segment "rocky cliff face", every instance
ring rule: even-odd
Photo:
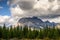
[[[19,23],[30,27],[41,28],[48,26],[51,27],[55,27],[56,25],[57,24],[53,22],[45,21],[45,22],[40,19],[36,17],[31,17],[33,18],[22,18],[17,22]],[[21,26],[22,26],[22,25],[21,24]]]

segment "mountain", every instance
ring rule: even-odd
[[[56,26],[56,23],[52,22],[46,21],[45,22],[40,19],[36,17],[31,17],[33,18],[27,17],[29,18],[22,18],[17,22],[19,23],[30,27],[41,28],[48,26],[51,27]]]

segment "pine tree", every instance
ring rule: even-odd
[[[2,38],[2,27],[0,25],[0,38]]]
[[[32,35],[33,35],[30,27],[28,31],[27,38],[28,38],[32,39]]]
[[[38,36],[39,39],[43,39],[44,37],[44,30],[42,29],[40,29]]]
[[[27,38],[28,31],[28,27],[26,25],[23,29],[23,34],[24,38]]]
[[[18,38],[21,39],[23,38],[23,31],[21,26],[19,27]]]
[[[9,30],[10,34],[10,38],[14,38],[14,32],[13,32],[14,30],[11,25],[10,28],[10,32]]]
[[[17,38],[19,38],[19,39],[23,38],[23,36],[22,27],[18,25],[16,31],[17,36],[16,34]]]
[[[5,23],[2,30],[2,38],[6,39],[6,28]]]
[[[34,39],[37,38],[38,34],[38,31],[34,29],[32,33],[33,33],[33,37]]]

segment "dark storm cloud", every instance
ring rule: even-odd
[[[50,2],[56,1],[54,0],[47,0]]]
[[[44,16],[46,15],[42,16],[38,16],[43,19],[48,19],[46,18],[51,19],[55,18],[60,17],[60,15],[59,15],[49,14],[51,15],[48,15]]]
[[[9,1],[9,5],[12,6],[17,5],[18,2],[20,2],[20,0],[7,0]]]
[[[60,1],[60,0],[57,0],[59,1]]]
[[[0,0],[1,3],[2,0]]]
[[[55,7],[55,4],[52,6],[50,6],[48,10],[44,10],[43,8],[45,7],[42,6],[43,8],[39,8],[39,9],[33,9],[33,7],[35,5],[35,2],[34,1],[30,1],[30,0],[23,0],[23,1],[22,0],[10,0],[10,4],[19,5],[20,8],[21,10],[24,10],[24,13],[22,14],[22,16],[26,17],[25,16],[39,16],[44,18],[55,18],[60,16],[60,8],[58,10],[54,10],[54,8],[53,7]],[[54,2],[55,0],[48,0],[50,3]],[[21,16],[21,15],[19,15],[19,13],[17,14],[17,17],[18,15]],[[60,0],[57,0],[57,1],[60,1]],[[58,5],[58,2],[57,2],[57,5]],[[26,13],[25,11],[27,11]],[[52,8],[53,8],[53,11]],[[28,10],[30,10],[28,11]],[[50,5],[50,4],[49,4]],[[52,5],[52,4],[51,4]]]
[[[28,10],[33,9],[34,3],[29,1],[23,1],[19,2],[19,5],[22,10]]]
[[[0,1],[1,1],[2,0],[0,0]]]
[[[19,5],[21,9],[27,11],[25,10],[29,10],[33,9],[33,7],[35,3],[33,0],[9,0],[9,4],[13,7],[15,5]]]
[[[59,10],[53,11],[49,10],[48,15],[39,16],[42,18],[49,18],[47,19],[51,18],[49,19],[60,17],[60,9],[57,9]]]
[[[43,11],[45,10],[41,10],[37,11],[39,10],[33,10],[35,11],[28,12],[27,15],[35,16],[45,19],[46,18],[51,19],[55,18],[60,17],[60,10],[54,11],[50,11],[50,10],[46,12]],[[29,13],[31,14],[28,14]]]

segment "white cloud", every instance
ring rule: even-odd
[[[8,21],[10,17],[11,16],[1,16],[0,14],[0,24],[2,25],[7,22],[8,22]]]
[[[4,7],[0,6],[0,10],[1,9]]]
[[[51,14],[51,15],[56,15],[56,14],[59,14],[60,15],[60,10],[59,9],[60,9],[60,2],[56,0],[52,2],[49,2],[48,0],[40,0],[40,1],[37,1],[37,0],[11,0],[7,2],[8,5],[11,5],[14,6],[14,5],[17,5],[15,7],[10,7],[10,10],[11,10],[11,16],[2,16],[0,15],[0,24],[3,25],[5,23],[8,25],[8,24],[11,25],[11,24],[13,25],[16,24],[19,19],[23,17],[32,17],[32,16],[37,16],[38,17],[38,16],[42,16],[43,17],[43,16],[46,16]],[[48,20],[52,22],[56,22],[57,23],[57,22],[60,23],[60,17],[57,17],[52,19],[43,19],[45,21],[45,20]],[[29,5],[26,5],[26,3],[25,4],[26,6],[24,7],[24,2],[27,1],[27,2]],[[33,2],[30,1],[34,1],[34,4],[33,5],[31,5]],[[22,4],[21,1],[23,1]],[[3,7],[0,7],[0,8],[3,8]],[[23,6],[21,7],[21,5]],[[31,6],[31,7],[28,7]],[[22,8],[24,8],[22,9]],[[32,8],[30,9],[30,8]],[[23,10],[23,9],[25,9]],[[26,10],[26,9],[28,9]],[[28,2],[29,2],[29,3]],[[30,2],[31,2],[31,3]],[[59,19],[59,20],[58,20]]]
[[[16,24],[17,22],[15,19],[10,16],[1,16],[0,14],[0,25],[2,26],[4,24],[8,25],[7,26]]]
[[[10,3],[11,2],[7,1],[7,5],[10,5]]]
[[[43,19],[43,21],[49,20],[51,22],[60,23],[60,17],[56,17],[58,18],[48,19]]]
[[[10,3],[11,5],[17,5],[18,6],[12,7],[10,9],[11,10],[11,14],[16,20],[17,18],[21,18],[21,17],[42,16],[43,17],[43,16],[47,16],[47,15],[60,15],[60,1],[57,0],[54,0],[54,1],[51,0],[52,2],[49,2],[49,0],[39,0],[38,2],[37,0],[33,0],[34,1],[34,5],[32,6],[32,4],[31,4],[33,2],[29,3],[30,5],[26,5],[26,3],[25,3],[26,6],[24,6],[24,2],[29,2],[29,0],[22,0],[23,2],[21,3],[21,0],[12,0],[12,1],[10,0]],[[60,22],[59,21],[57,21],[57,18],[54,18],[54,19],[50,19],[50,21]],[[31,9],[29,9],[29,6],[32,6]],[[28,10],[26,10],[28,8]],[[59,17],[58,19],[60,19]],[[22,7],[21,7],[22,4]],[[22,8],[24,8],[22,9]],[[31,0],[32,1],[32,0]],[[24,10],[23,9],[24,9]]]
[[[60,17],[55,18],[48,21],[59,23],[60,23]]]
[[[23,12],[18,5],[14,8],[9,9],[11,10],[11,12],[12,16],[16,17],[16,16],[24,14],[23,13]]]
[[[0,23],[4,23],[8,21],[6,20],[9,20],[10,17],[8,16],[1,16],[0,14]]]
[[[18,1],[15,0],[15,1],[12,2],[12,5],[13,3],[17,3],[15,5],[18,5],[19,7],[16,6],[15,8],[10,8],[13,9],[13,10],[11,10],[11,12],[12,14],[22,15],[23,16],[23,14],[25,15],[25,13],[27,13],[30,14],[29,12],[31,12],[32,15],[34,13],[38,14],[40,17],[42,13],[42,15],[45,15],[45,14],[53,14],[53,12],[56,12],[56,10],[58,10],[60,8],[59,3],[57,2],[57,0],[56,0],[50,3],[48,0],[40,0],[40,1],[36,1],[35,5],[33,7],[32,9],[28,11],[28,10],[26,11],[25,10],[24,11],[20,8],[20,4],[23,5],[23,3],[22,4],[20,3],[21,2],[21,0],[20,1],[18,0]],[[26,8],[26,7],[30,7],[27,5],[25,3],[26,7],[25,6],[21,6]],[[55,15],[56,13],[54,13]],[[58,12],[57,14],[59,14]],[[21,13],[24,12],[24,13]],[[37,16],[37,15],[34,15]],[[15,10],[13,11],[13,10]],[[26,14],[28,16],[28,15]],[[25,1],[24,1],[25,2]],[[32,10],[32,11],[31,11]],[[39,11],[40,11],[40,12]]]
[[[49,10],[48,9],[50,6],[50,2],[49,4],[48,0],[42,0],[38,1],[35,5],[34,8],[39,8],[37,9],[41,8],[45,10]]]

